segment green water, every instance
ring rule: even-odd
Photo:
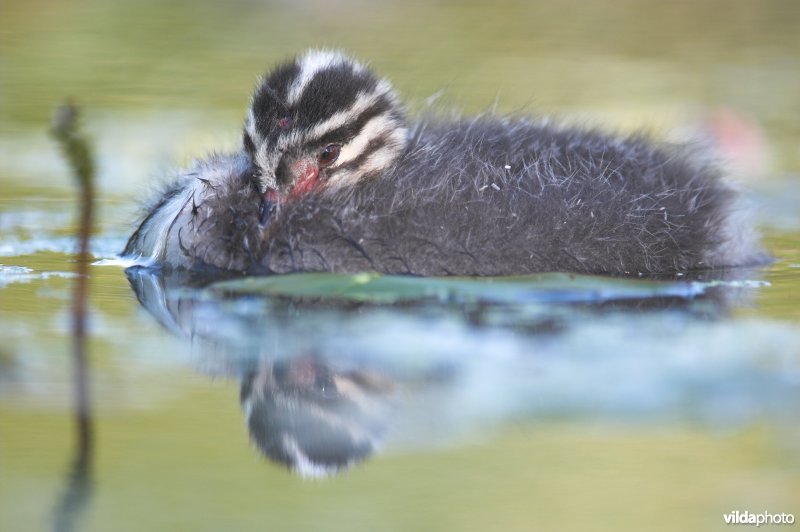
[[[658,136],[683,138],[701,133],[721,113],[747,125],[748,137],[727,151],[733,173],[749,190],[775,264],[746,274],[744,283],[702,288],[704,295],[669,299],[660,287],[641,304],[568,304],[518,296],[526,290],[543,293],[538,280],[510,286],[371,285],[355,294],[432,293],[420,304],[309,304],[292,300],[231,297],[227,290],[175,290],[164,280],[141,277],[150,294],[144,309],[120,266],[90,266],[90,367],[95,446],[92,487],[74,519],[76,529],[113,530],[677,530],[724,529],[723,514],[735,510],[800,513],[800,348],[800,39],[800,3],[787,1],[614,2],[463,3],[381,2],[116,2],[4,2],[0,18],[0,530],[51,529],[67,488],[74,443],[70,318],[76,202],[69,171],[46,132],[52,107],[69,96],[86,108],[84,127],[93,140],[98,162],[98,216],[92,248],[98,258],[110,257],[121,248],[137,214],[137,203],[162,178],[194,156],[237,146],[244,107],[256,76],[276,61],[316,45],[347,49],[391,79],[413,112],[440,90],[439,104],[474,112],[495,106],[502,112],[549,113],[614,130],[648,129]],[[240,399],[244,369],[274,354],[316,352],[333,364],[364,364],[365,373],[394,382],[388,431],[373,456],[334,478],[306,480],[267,460],[251,442]],[[642,287],[591,278],[582,289],[619,297]],[[338,279],[325,278],[323,287],[302,280],[303,294],[346,290]],[[291,293],[291,278],[261,294]]]

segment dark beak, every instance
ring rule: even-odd
[[[262,196],[259,212],[259,223],[261,226],[265,226],[277,212],[279,202],[278,200],[279,196],[277,191],[273,189],[267,189],[265,193]]]

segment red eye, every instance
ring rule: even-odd
[[[332,164],[336,161],[338,157],[340,152],[341,146],[337,144],[331,144],[326,146],[319,156],[318,161],[320,168],[326,167]]]

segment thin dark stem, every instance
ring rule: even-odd
[[[87,355],[87,322],[89,247],[92,228],[94,190],[93,186],[94,168],[89,143],[79,134],[77,121],[78,109],[69,103],[57,108],[54,115],[52,132],[72,170],[78,186],[80,198],[79,204],[80,212],[78,230],[79,246],[76,267],[76,278],[73,291],[72,310],[72,339],[73,373],[75,400],[75,415],[77,442],[67,479],[65,492],[58,501],[53,530],[62,531],[74,530],[77,516],[85,506],[91,492],[93,441],[93,431],[89,385],[89,365]]]

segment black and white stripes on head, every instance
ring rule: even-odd
[[[390,169],[407,145],[407,129],[404,116],[393,89],[388,81],[376,78],[365,66],[338,52],[324,51],[311,51],[293,61],[280,65],[259,81],[252,97],[243,135],[243,145],[258,173],[262,194],[274,193],[277,198],[297,197],[324,183],[329,187],[351,185]]]

